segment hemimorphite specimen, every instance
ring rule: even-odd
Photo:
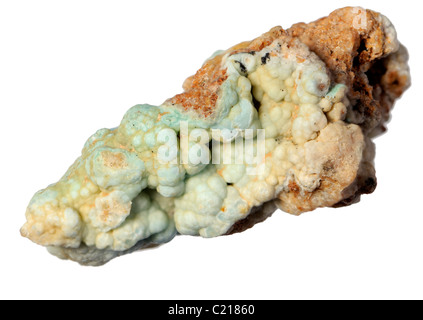
[[[309,24],[297,24],[287,30],[276,27],[252,41],[241,43],[225,51],[218,51],[210,57],[196,74],[185,81],[184,91],[158,106],[138,105],[127,111],[118,129],[100,129],[86,142],[81,155],[60,181],[37,193],[31,201],[26,214],[27,222],[21,230],[22,235],[43,246],[60,258],[73,260],[85,265],[101,265],[120,255],[168,242],[177,234],[213,237],[242,231],[270,216],[278,207],[289,213],[298,214],[321,207],[346,205],[357,201],[362,193],[371,193],[376,185],[374,166],[374,147],[371,139],[385,130],[384,124],[394,103],[410,85],[407,50],[397,41],[395,29],[386,17],[376,12],[359,8],[345,8],[336,11],[329,16]]]

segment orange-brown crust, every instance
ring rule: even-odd
[[[388,119],[395,99],[399,97],[409,86],[409,77],[389,71],[384,62],[393,45],[392,40],[385,33],[385,28],[380,14],[370,10],[365,10],[366,23],[360,29],[355,25],[358,15],[365,9],[351,8],[344,8],[335,11],[328,16],[308,24],[302,23],[296,24],[287,30],[290,35],[298,38],[304,43],[323,60],[331,71],[335,82],[346,84],[349,88],[349,97],[355,104],[355,112],[361,115],[362,122],[356,124],[360,125],[365,132],[372,132],[379,133],[384,131],[384,124]],[[389,77],[383,87],[381,78],[385,76]],[[394,99],[386,99],[394,94]]]
[[[244,42],[232,47],[223,53],[205,62],[195,75],[186,79],[183,86],[184,92],[175,96],[167,101],[174,105],[176,104],[182,107],[185,111],[195,110],[200,115],[206,118],[212,115],[216,108],[216,104],[219,97],[219,90],[221,85],[227,78],[226,68],[222,67],[222,59],[225,54],[231,55],[243,52],[253,52],[261,50],[269,45],[276,39],[286,32],[280,27],[276,27],[268,32],[252,41]]]
[[[183,107],[185,111],[194,110],[206,118],[212,114],[215,108],[218,98],[219,89],[221,85],[227,78],[226,70],[221,68],[221,64],[222,54],[206,62],[193,77],[187,79],[184,84],[185,92],[177,95],[168,101],[172,104],[177,104]]]

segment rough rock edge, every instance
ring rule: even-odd
[[[228,231],[225,235],[230,235],[243,232],[253,227],[255,224],[263,222],[268,218],[272,216],[273,213],[277,210],[277,206],[275,205],[274,200],[267,202],[260,206],[253,208],[250,213],[246,218],[235,223]]]
[[[68,260],[76,262],[83,266],[90,266],[95,267],[104,265],[110,261],[118,257],[132,253],[136,251],[151,249],[158,247],[163,244],[151,242],[149,238],[147,238],[138,242],[136,245],[129,249],[121,252],[110,250],[101,250],[94,247],[90,247],[84,244],[77,248],[69,248],[55,247],[53,246],[47,247],[48,252],[58,258],[64,260]]]

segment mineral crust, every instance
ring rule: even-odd
[[[120,255],[169,242],[176,234],[213,237],[240,232],[269,217],[277,208],[295,215],[321,207],[337,207],[357,202],[361,194],[372,193],[376,186],[373,138],[385,131],[394,103],[410,85],[407,50],[398,42],[395,29],[386,17],[374,11],[351,7],[337,10],[327,17],[308,24],[299,23],[286,30],[276,27],[254,40],[241,43],[225,51],[218,51],[203,64],[196,74],[184,81],[184,92],[169,99],[159,106],[137,105],[127,112],[118,128],[98,130],[86,143],[80,156],[60,181],[35,194],[26,212],[27,223],[21,229],[22,235],[43,246],[60,258],[73,260],[85,265],[101,265]],[[252,152],[257,157],[262,146],[264,153],[263,160],[256,165],[261,169],[254,174],[249,173],[253,167],[248,155],[239,156],[236,142],[248,140],[247,130],[252,133]],[[206,152],[213,145],[223,149],[217,154],[208,153],[209,162],[194,161],[188,156]],[[180,161],[167,161],[171,152]],[[224,132],[216,138],[215,132]],[[259,138],[264,129],[264,139]]]

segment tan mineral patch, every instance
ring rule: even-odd
[[[103,163],[104,161],[104,166],[113,169],[122,169],[127,167],[128,165],[127,163],[124,155],[120,153],[113,152],[107,151],[103,151],[102,153]]]

